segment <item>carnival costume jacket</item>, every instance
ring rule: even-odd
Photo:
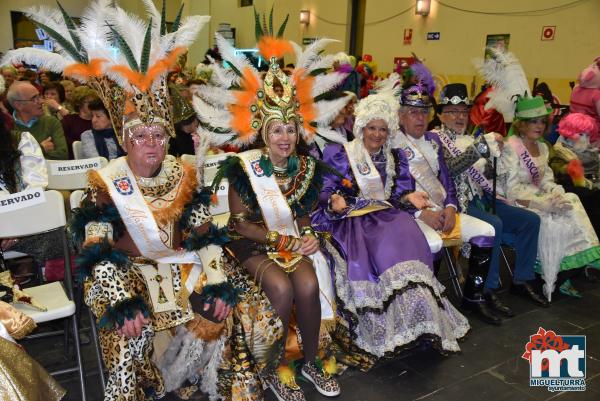
[[[208,208],[210,196],[209,192],[196,192],[196,175],[193,167],[184,164],[168,155],[158,175],[152,178],[140,178],[122,173],[118,165],[126,165],[125,158],[114,159],[106,168],[89,174],[89,186],[80,208],[75,210],[70,227],[75,241],[81,248],[77,263],[81,274],[85,279],[85,302],[92,309],[100,328],[100,340],[103,357],[109,373],[104,400],[143,400],[147,394],[160,395],[175,389],[198,372],[175,372],[169,369],[185,369],[181,366],[168,366],[174,352],[167,349],[161,372],[152,359],[154,334],[187,323],[189,333],[177,332],[175,339],[182,343],[185,334],[194,334],[207,341],[199,348],[213,355],[203,362],[214,372],[211,383],[203,383],[203,389],[212,395],[216,395],[216,371],[221,361],[223,323],[215,323],[192,312],[192,306],[220,298],[231,304],[235,304],[236,292],[226,279],[222,270],[223,262],[218,245],[227,241],[226,235],[212,224]],[[151,218],[158,228],[158,236],[166,250],[212,250],[209,261],[203,257],[204,266],[201,273],[190,263],[163,263],[149,258],[140,251],[149,244],[150,240],[133,237],[120,211],[127,210],[133,222],[150,217],[143,214],[135,215],[133,198],[128,199],[138,188],[151,214]],[[139,338],[125,338],[115,330],[127,319],[133,319],[139,311],[150,320]],[[111,183],[104,177],[112,177]]]

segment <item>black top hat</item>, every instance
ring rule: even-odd
[[[438,114],[442,112],[443,106],[448,105],[452,105],[463,104],[468,106],[472,105],[469,99],[466,85],[461,83],[455,83],[444,86],[440,92],[440,98],[437,107]]]

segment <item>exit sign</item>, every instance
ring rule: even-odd
[[[302,44],[305,45],[309,45],[313,43],[317,40],[317,38],[305,37],[302,40]]]
[[[427,40],[440,40],[440,32],[428,32],[427,35]]]

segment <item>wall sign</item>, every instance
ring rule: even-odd
[[[543,26],[542,31],[541,40],[543,41],[547,41],[554,40],[556,30],[556,26]]]
[[[410,45],[412,42],[412,28],[407,28],[405,29],[404,30],[404,44],[406,45]]]
[[[427,40],[440,40],[440,32],[428,32],[427,35]]]

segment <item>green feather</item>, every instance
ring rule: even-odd
[[[260,168],[264,171],[265,176],[270,177],[273,173],[274,170],[273,165],[271,161],[268,156],[264,155],[263,154],[260,158],[259,163]]]
[[[168,0],[163,0],[162,8],[161,12],[160,31],[160,37],[164,36],[167,32],[166,17],[166,1]]]
[[[81,53],[84,58],[87,58],[87,55],[81,44],[80,39],[76,31],[76,27],[72,18],[68,15],[66,11],[61,4],[57,0],[57,4],[61,11],[64,20],[74,45],[76,49],[81,49],[82,53]]]
[[[171,32],[175,32],[179,29],[180,25],[181,18],[184,5],[183,2],[174,21],[172,27]]]
[[[146,73],[148,68],[150,52],[151,48],[151,38],[152,22],[152,18],[150,18],[146,32],[143,45],[142,52],[140,59],[140,69],[142,73]]]
[[[256,40],[259,41],[260,39],[264,34],[261,27],[260,22],[260,17],[258,12],[257,14],[256,8],[254,8],[255,24],[255,32]]]
[[[321,69],[316,69],[311,71],[309,75],[312,76],[317,76],[321,74],[323,74],[327,72],[327,68],[319,68]]]
[[[286,17],[283,22],[279,29],[277,36],[277,38],[281,38],[283,35],[289,18],[289,14],[287,14]]]
[[[127,43],[121,35],[110,25],[108,25],[115,39],[120,50],[125,57],[131,69],[135,71],[139,71],[139,67],[131,49]]]
[[[270,12],[269,21],[269,36],[272,36],[273,34],[273,16],[274,4],[273,4]]]
[[[268,31],[266,19],[266,14],[263,14],[262,18],[263,22],[263,26],[262,27],[264,33],[267,34],[268,34],[269,31]]]
[[[53,29],[42,23],[38,22],[34,20],[35,25],[41,29],[50,37],[61,47],[75,60],[81,63],[86,63],[87,61],[79,52],[73,45],[73,44],[66,39]]]
[[[231,63],[228,62],[227,65],[231,68],[234,73],[240,77],[242,77],[242,74],[237,67],[236,67]]]

